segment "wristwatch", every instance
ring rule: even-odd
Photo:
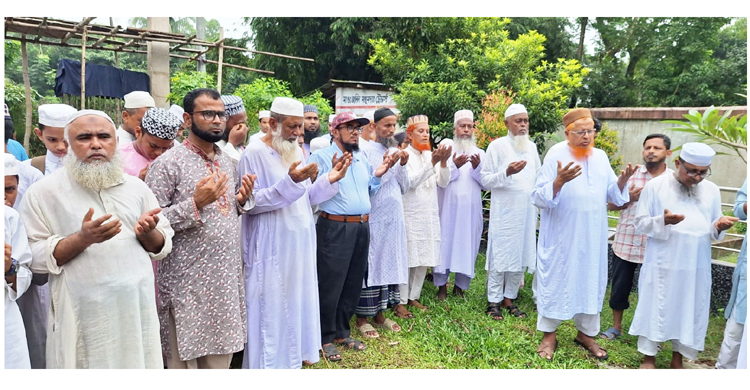
[[[20,266],[17,260],[15,259],[11,259],[12,261],[11,266],[9,271],[5,273],[5,277],[10,277],[16,274],[18,271],[20,267]]]

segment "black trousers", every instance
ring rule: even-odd
[[[334,339],[350,337],[350,327],[349,322],[355,311],[359,300],[368,259],[370,233],[369,228],[369,223],[336,222],[320,217],[316,225],[317,243],[317,266],[322,344],[332,343]]]
[[[616,310],[625,310],[629,308],[629,303],[628,298],[633,286],[635,272],[640,266],[640,264],[627,261],[620,258],[613,252],[613,258],[612,265],[613,271],[611,293],[609,303],[611,309]]]

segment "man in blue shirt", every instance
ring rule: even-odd
[[[332,342],[361,352],[366,347],[361,341],[351,338],[349,320],[353,316],[359,299],[367,261],[370,234],[369,230],[370,196],[376,193],[381,183],[381,177],[392,165],[389,155],[374,172],[363,152],[359,151],[358,142],[360,127],[370,122],[365,118],[357,118],[350,112],[337,114],[331,125],[332,143],[330,147],[316,151],[308,158],[308,163],[315,162],[319,168],[318,177],[323,177],[340,159],[351,159],[351,164],[344,178],[338,182],[339,191],[333,198],[320,204],[320,216],[316,225],[317,241],[317,265],[321,328],[321,340],[326,359],[333,361],[341,360],[341,356]]]
[[[7,104],[4,104],[4,114],[5,140],[6,146],[8,153],[13,154],[18,161],[23,161],[29,158],[25,150],[21,144],[14,139],[14,129],[12,121]]]

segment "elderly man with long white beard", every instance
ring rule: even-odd
[[[449,163],[450,171],[450,180],[446,188],[438,187],[438,196],[441,230],[441,261],[439,266],[432,268],[433,282],[438,288],[437,299],[442,300],[447,299],[447,284],[450,273],[455,273],[454,295],[463,297],[474,275],[474,265],[478,253],[483,227],[482,210],[481,181],[482,162],[486,153],[475,145],[473,114],[470,110],[459,110],[454,115],[454,138],[441,141],[441,145],[450,144],[455,154]]]
[[[523,279],[524,271],[533,273],[536,268],[536,224],[538,211],[529,198],[542,165],[535,144],[529,140],[529,119],[527,109],[521,104],[511,104],[505,112],[505,124],[508,130],[508,135],[492,141],[487,150],[487,157],[482,170],[482,184],[491,191],[491,200],[487,252],[488,284],[487,288],[488,302],[486,313],[496,320],[503,320],[501,308],[506,308],[510,314],[524,319],[527,315],[512,302],[516,299]]]
[[[424,115],[415,115],[407,120],[407,134],[410,144],[406,149],[409,156],[406,166],[408,174],[408,190],[403,198],[409,266],[409,278],[407,284],[400,285],[400,299],[402,304],[407,304],[422,310],[428,310],[419,300],[428,267],[438,267],[441,262],[440,244],[441,240],[441,230],[438,201],[437,186],[445,188],[450,180],[450,170],[447,163],[452,153],[452,147],[448,145],[440,145],[433,153],[430,146],[428,117]]]
[[[32,272],[50,273],[49,282],[53,305],[50,310],[51,325],[48,329],[46,368],[163,368],[159,336],[159,323],[154,302],[154,276],[150,260],[161,260],[171,251],[173,231],[149,188],[142,181],[123,172],[121,160],[116,148],[115,125],[107,114],[94,110],[83,110],[70,117],[64,131],[70,149],[63,162],[65,169],[59,170],[30,187],[23,200],[21,211],[32,251]]]
[[[723,216],[721,209],[721,198],[719,189],[714,183],[704,180],[710,173],[711,160],[715,153],[709,146],[701,143],[685,143],[675,165],[675,173],[658,176],[646,184],[641,193],[635,216],[636,231],[648,237],[643,263],[639,274],[638,301],[629,333],[638,336],[638,350],[645,355],[641,368],[655,368],[655,357],[659,343],[670,340],[672,344],[672,355],[671,368],[683,368],[683,356],[695,361],[699,351],[703,350],[708,323],[711,289],[711,240],[721,240],[726,232],[739,218]]]
[[[538,310],[537,329],[545,333],[537,351],[538,355],[552,361],[557,344],[556,329],[563,320],[574,319],[578,332],[574,340],[596,358],[602,360],[609,358],[607,352],[598,345],[594,338],[599,332],[601,310],[607,283],[607,201],[619,206],[629,201],[627,182],[638,167],[632,167],[630,162],[618,177],[614,172],[604,151],[593,147],[594,122],[589,110],[585,108],[576,108],[564,115],[562,119],[569,147],[559,149],[545,159],[531,195],[532,202],[542,210],[537,252],[537,306]]]
[[[303,131],[303,103],[290,98],[276,97],[271,106],[270,130],[261,139],[250,143],[241,156],[238,167],[240,175],[253,174],[258,177],[255,183],[255,207],[242,217],[242,246],[245,268],[247,319],[247,341],[242,368],[301,368],[303,363],[319,362],[318,352],[321,347],[321,330],[316,259],[316,233],[311,206],[330,199],[338,193],[338,182],[344,175],[350,161],[340,156],[327,175],[317,178],[318,166],[314,162],[302,167],[303,152],[297,140]]]

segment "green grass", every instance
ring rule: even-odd
[[[494,321],[484,313],[486,302],[485,285],[486,277],[484,254],[480,254],[476,263],[476,275],[464,299],[452,297],[452,278],[449,285],[449,298],[442,302],[436,300],[437,287],[426,280],[420,301],[431,309],[426,312],[413,309],[414,318],[406,320],[397,318],[390,309],[385,316],[397,320],[403,331],[396,333],[382,330],[378,339],[364,339],[356,330],[352,319],[352,337],[362,340],[367,346],[366,351],[358,352],[339,347],[343,361],[326,363],[323,359],[307,369],[346,368],[536,368],[638,368],[643,358],[637,350],[637,338],[625,333],[616,341],[598,340],[599,344],[609,352],[609,360],[600,363],[572,341],[577,332],[572,320],[563,322],[557,332],[559,345],[553,362],[547,363],[535,353],[543,333],[536,331],[537,313],[533,311],[534,306],[531,296],[532,275],[526,275],[525,284],[516,303],[529,317],[524,319],[512,317],[504,310],[504,321]],[[699,354],[698,363],[714,364],[722,342],[725,320],[713,313],[710,317],[704,351]],[[671,343],[664,343],[662,352],[657,355],[657,368],[668,367],[671,359]],[[601,329],[605,330],[612,325],[612,313],[608,305],[609,289],[601,316]],[[630,309],[625,311],[622,328],[627,332],[632,321],[637,295],[632,292]]]
[[[609,228],[616,228],[616,227],[618,223],[618,219],[614,219],[608,218],[608,224]],[[619,218],[620,213],[619,209],[615,211],[608,211],[608,216],[613,216]]]

